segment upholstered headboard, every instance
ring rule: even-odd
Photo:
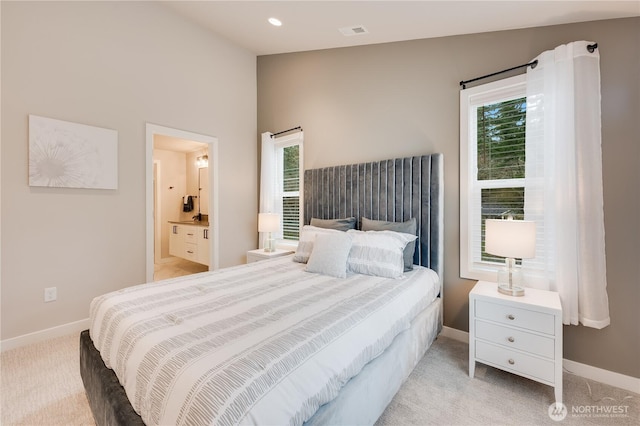
[[[386,160],[382,161],[306,170],[304,174],[304,223],[309,225],[311,218],[330,219],[356,216],[359,230],[362,217],[376,220],[403,221],[416,217],[418,240],[414,257],[414,263],[428,267],[436,271],[442,284],[444,270],[443,257],[443,207],[444,203],[443,178],[443,153]]]

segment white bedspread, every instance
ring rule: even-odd
[[[439,287],[437,274],[419,266],[398,280],[351,274],[345,280],[304,272],[304,265],[293,262],[289,256],[281,258],[132,287],[94,298],[90,311],[90,334],[106,365],[115,371],[133,406],[147,425],[301,424],[312,416],[319,406],[335,398],[343,385],[390,345],[396,335],[409,327],[411,320],[437,297]]]

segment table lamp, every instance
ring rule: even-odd
[[[280,228],[280,215],[273,213],[259,213],[258,222],[258,232],[267,232],[267,237],[265,241],[264,248],[264,252],[271,252],[275,251],[275,247],[274,240],[272,236],[272,232],[277,232]]]
[[[536,231],[535,222],[531,221],[514,220],[510,218],[502,220],[494,219],[487,219],[485,223],[485,252],[491,254],[498,256],[505,257],[505,268],[498,271],[498,290],[500,293],[512,296],[524,296],[524,289],[522,285],[522,274],[521,270],[515,267],[515,258],[526,259],[535,257],[535,235]]]

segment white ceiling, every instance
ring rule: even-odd
[[[258,55],[264,55],[437,37],[597,20],[636,16],[640,16],[640,0],[626,1],[544,1],[540,0],[526,1],[347,1],[169,1],[164,4],[180,14],[238,45]],[[369,34],[345,36],[338,29],[363,25]],[[284,23],[281,27],[274,27],[266,21],[271,17],[276,17]]]

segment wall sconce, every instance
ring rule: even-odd
[[[197,157],[196,162],[196,163],[199,168],[203,168],[208,167],[208,155],[205,155]]]

